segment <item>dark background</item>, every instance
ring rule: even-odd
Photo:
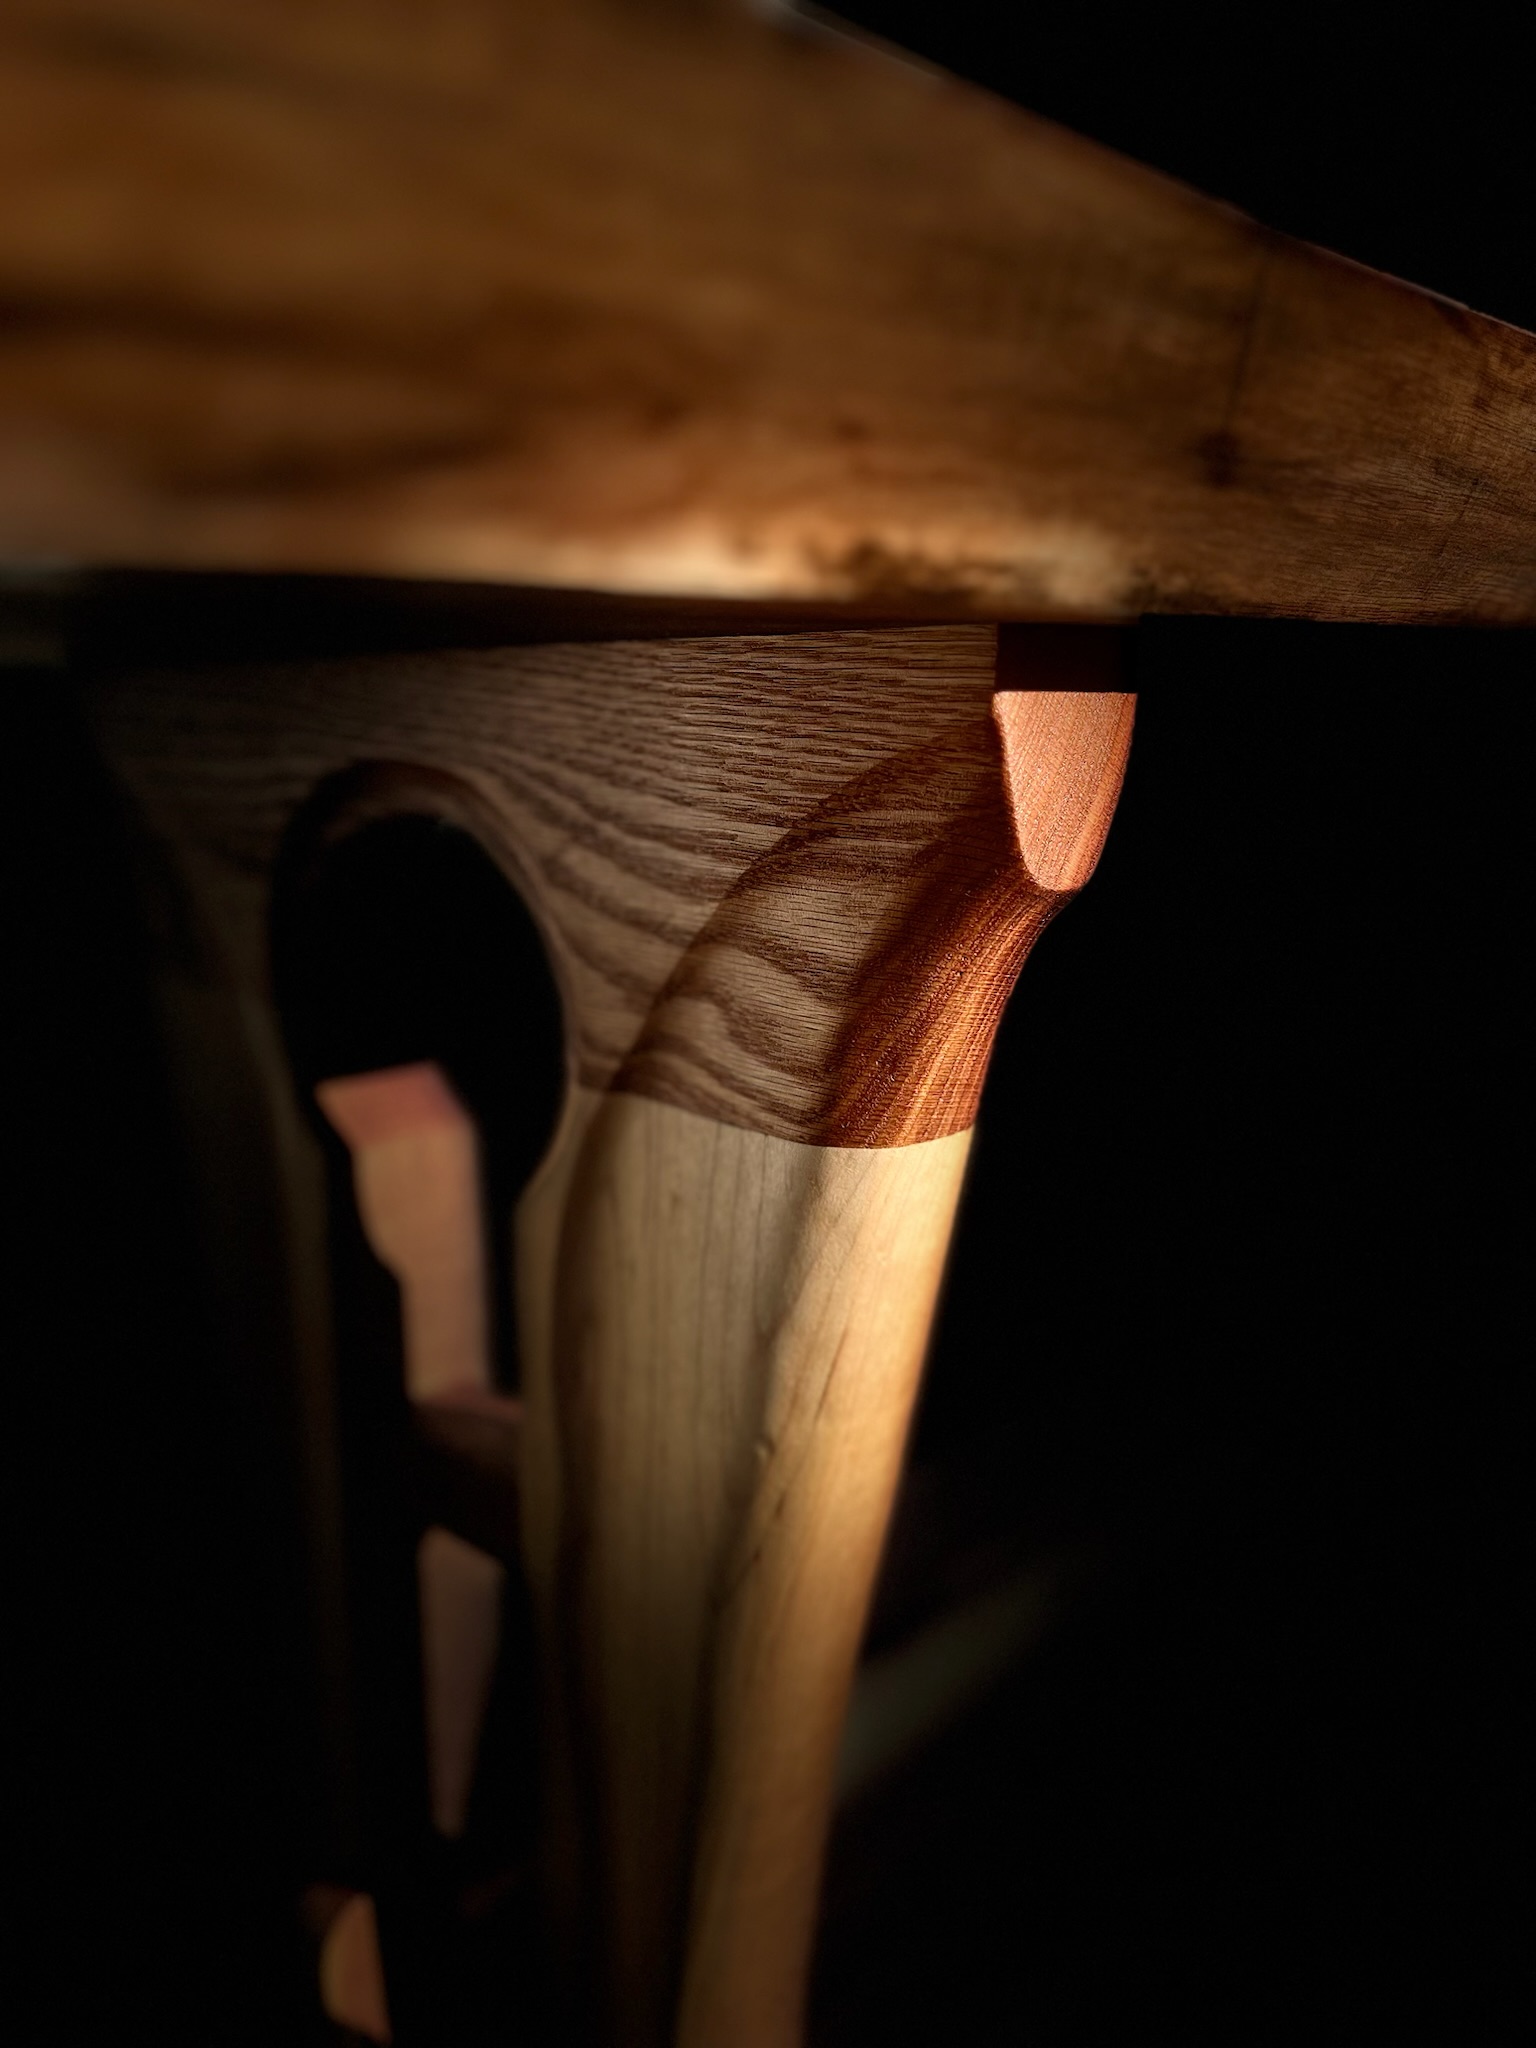
[[[1508,1328],[1521,1155],[1514,1128],[1524,773],[1516,722],[1531,650],[1524,638],[1190,622],[1141,629],[1139,718],[1127,787],[1100,871],[1025,967],[994,1061],[916,1437],[905,1566],[950,1551],[956,1577],[1086,1556],[1088,1572],[996,1693],[849,1818],[836,1844],[822,1983],[833,2041],[1064,2044],[1422,2037],[1496,2042],[1514,1932],[1519,1754],[1512,1715],[1517,1391],[1525,1350]]]
[[[874,1637],[877,1646],[1015,1567],[1077,1559],[1049,1629],[984,1700],[845,1817],[835,1837],[813,2009],[815,2044],[1139,2044],[1157,2034],[1241,2044],[1329,2037],[1497,2042],[1515,1932],[1515,1498],[1514,1204],[1525,1161],[1515,1131],[1529,636],[1189,620],[1144,626],[1135,657],[1142,704],[1127,790],[1099,874],[1031,961],[1001,1035]],[[27,1815],[11,1949],[32,1967],[32,2040],[297,2041],[285,2014],[309,1966],[292,1909],[305,1841],[302,1688],[266,1528],[280,1507],[282,1419],[219,1374],[185,1246],[195,1234],[159,1069],[119,828],[55,676],[6,682],[5,932],[23,1013],[9,1106],[19,1335],[11,1348],[20,1602],[6,1665],[23,1727],[10,1756]],[[1528,218],[1536,184],[1521,67],[1486,12],[1318,17],[1273,9],[1021,10],[958,4],[863,12],[882,34],[1305,236],[1536,327]]]
[[[1190,620],[1147,623],[1138,636],[1139,719],[1127,787],[1100,872],[1030,961],[1001,1034],[913,1451],[928,1547],[989,1520],[997,1553],[1098,1560],[1039,1644],[991,1697],[841,1828],[820,1970],[825,2041],[1116,2044],[1152,2039],[1507,2041],[1526,1764],[1515,1735],[1517,1340],[1515,1203],[1525,1187],[1520,1100],[1529,636]],[[1536,328],[1536,271],[1525,221],[1536,193],[1536,120],[1492,9],[904,6],[876,0],[840,11],[903,46],[1295,233],[1519,324]]]

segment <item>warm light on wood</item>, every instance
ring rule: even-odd
[[[232,943],[264,973],[266,902],[248,883],[255,862],[277,863],[285,821],[317,783],[333,795],[305,829],[335,836],[354,821],[423,810],[471,830],[516,882],[540,927],[563,996],[572,1084],[556,1141],[517,1212],[516,1271],[525,1418],[518,1458],[524,1563],[538,1615],[544,1700],[547,1880],[571,2027],[620,2048],[789,2048],[796,2041],[841,1725],[995,1026],[1029,948],[1094,867],[1125,766],[1132,713],[1115,632],[953,625],[533,647],[259,667],[104,680],[97,714],[147,811],[172,800],[177,829],[206,850],[196,881]],[[360,1210],[373,1243],[401,1280],[411,1392],[488,1400],[473,1131],[430,1068],[325,1083],[321,1102],[352,1146]],[[467,1700],[485,1669],[482,1636],[449,1620],[489,1596],[463,1583],[452,1597],[426,1589],[428,1655]],[[463,1727],[434,1708],[433,1811],[451,1832],[470,1751]]]
[[[407,1394],[415,1402],[491,1394],[487,1275],[478,1147],[473,1122],[436,1066],[423,1064],[328,1080],[315,1090],[319,1104],[350,1148],[360,1215],[372,1248],[400,1285]],[[434,1823],[442,1834],[454,1838],[464,1831],[479,1738],[496,1658],[504,1566],[449,1531],[433,1528],[423,1536],[418,1555],[430,1799]]]
[[[786,8],[703,0],[458,0],[232,7],[215,0],[14,0],[0,20],[0,544],[48,618],[13,642],[27,662],[66,650],[81,750],[122,818],[169,1078],[208,1205],[210,1294],[296,1420],[317,1750],[351,1894],[323,1937],[319,1993],[334,2022],[386,2042],[385,1959],[401,2034],[434,2037],[432,1949],[481,1834],[472,1794],[510,1567],[525,1571],[536,1617],[543,1752],[542,1899],[562,2048],[797,2048],[840,1734],[989,1058],[1020,968],[1101,857],[1132,739],[1122,628],[1149,613],[1536,625],[1536,338],[1296,241],[1059,127]],[[337,1191],[295,1020],[320,976],[296,940],[338,845],[404,815],[461,826],[520,891],[564,1006],[566,1085],[558,1130],[502,1245],[488,1246],[476,1128],[433,1063],[322,1079],[317,1103],[348,1149],[363,1235],[397,1285],[410,1424],[370,1370],[394,1371],[390,1298]],[[99,626],[101,592],[159,588],[134,571],[194,571],[224,657],[156,656]],[[976,1686],[1037,1610],[1019,1586],[936,1651]],[[520,1400],[494,1387],[489,1253],[516,1266]],[[260,659],[220,610],[265,607],[274,571],[296,577],[286,659]],[[420,1797],[409,1543],[417,1555],[429,1815]],[[906,1737],[882,1709],[847,1772],[872,1774]]]
[[[1149,610],[1512,623],[1536,618],[1536,340],[1494,321],[1266,230],[1226,206],[933,70],[764,8],[583,0],[254,8],[193,0],[13,0],[0,31],[0,298],[14,314],[0,365],[0,546],[30,559],[464,578],[667,595],[847,601],[935,616],[1131,620]]]
[[[795,2039],[842,1716],[969,1143],[966,1133],[895,1149],[814,1147],[717,1123],[669,1105],[619,1095],[586,1098],[568,1129],[567,1147],[524,1211],[531,1457],[548,1444],[564,1470],[556,1533],[530,1515],[528,1555],[553,1565],[540,1584],[574,1765],[601,1799],[597,1837],[560,1845],[603,1906],[610,1973],[608,2024],[616,2041],[669,2039],[665,2002],[675,1969],[684,1974],[677,2040],[697,2048],[728,2039],[748,2048]],[[554,1271],[540,1257],[550,1227],[540,1208],[564,1197]],[[550,1331],[553,1356],[532,1357],[533,1332]]]
[[[407,1392],[412,1400],[433,1399],[456,1389],[489,1389],[488,1289],[477,1139],[472,1121],[435,1065],[424,1064],[323,1081],[316,1091],[318,1103],[350,1148],[359,1211],[372,1248],[400,1284]]]
[[[375,1905],[370,1895],[358,1893],[346,1898],[322,1939],[319,1968],[321,2003],[329,2019],[376,2042],[388,2044],[392,2038],[383,1981]]]

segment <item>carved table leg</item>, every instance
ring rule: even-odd
[[[558,1146],[522,1207],[518,1259],[529,1411],[524,1528],[545,1621],[553,1722],[561,1738],[563,1889],[581,1927],[580,1974],[607,1990],[598,2038],[699,2048],[782,2048],[797,2037],[838,1737],[962,1177],[977,1093],[1001,1004],[1030,943],[1095,862],[1123,771],[1131,711],[1124,694],[1028,691],[997,696],[990,717],[951,723],[915,747],[890,746],[744,869],[662,985],[611,1085],[576,1090]],[[1070,661],[1112,681],[1113,643],[1044,637],[1012,646],[1024,682],[1047,683]],[[865,715],[878,732],[884,707],[875,688]]]
[[[519,1210],[516,1253],[522,1364],[524,1558],[543,1632],[550,1883],[572,1991],[571,2033],[625,2048],[787,2048],[797,2037],[838,1737],[995,1025],[1028,948],[1094,867],[1124,770],[1133,704],[1118,685],[1119,637],[1109,631],[958,626],[524,649],[111,679],[97,693],[98,730],[154,829],[171,844],[248,1006],[269,1006],[268,933],[285,897],[335,844],[384,816],[425,812],[469,828],[515,880],[539,923],[565,1000],[571,1086],[559,1136]]]

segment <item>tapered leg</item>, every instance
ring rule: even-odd
[[[588,1099],[567,1140],[575,1155],[562,1197],[537,1189],[524,1211],[525,1293],[545,1288],[549,1346],[534,1368],[531,1454],[549,1462],[552,1483],[528,1494],[533,1549],[542,1555],[550,1660],[569,1784],[563,1822],[577,1831],[576,1902],[585,1908],[586,1961],[603,1958],[605,2040],[768,2043],[794,2041],[841,1718],[969,1143],[966,1132],[894,1149],[819,1147],[743,1130],[664,1104],[619,1095]]]
[[[1097,861],[1124,767],[1132,716],[1113,632],[958,626],[500,650],[109,679],[97,691],[97,728],[151,826],[170,844],[250,1013],[271,1011],[270,930],[332,851],[383,818],[422,813],[469,829],[515,881],[539,923],[565,1004],[570,1088],[559,1133],[517,1216],[516,1266],[525,1416],[521,1485],[524,1556],[541,1628],[549,1896],[569,1992],[564,2035],[622,2048],[788,2048],[797,2039],[836,1746],[992,1037],[1023,957]]]
[[[973,1106],[998,1012],[1027,946],[1095,861],[1124,765],[1130,700],[1108,689],[995,697],[989,718],[884,756],[746,870],[668,978],[611,1086],[576,1090],[558,1146],[522,1207],[518,1260],[530,1408],[524,1528],[544,1616],[557,1774],[554,1855],[573,1940],[572,1979],[602,1990],[585,2023],[604,2042],[783,2048],[797,2039],[837,1743],[965,1164]],[[1065,648],[1041,639],[1042,682],[1063,658],[1113,660],[1111,644]]]

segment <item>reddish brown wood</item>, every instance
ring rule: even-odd
[[[1048,917],[1092,871],[1123,772],[1131,718],[1115,631],[946,625],[103,673],[91,693],[94,727],[145,827],[174,857],[249,1016],[267,1016],[272,919],[336,844],[380,818],[421,811],[467,825],[516,880],[541,927],[565,998],[572,1084],[559,1134],[518,1211],[515,1254],[524,1417],[518,1456],[522,1554],[539,1619],[548,1787],[547,1886],[576,2033],[626,2048],[787,2048],[796,2039],[842,1721],[995,1021],[1019,963]],[[325,1084],[321,1100],[352,1142],[363,1218],[403,1283],[407,1356],[436,1329],[455,1358],[473,1318],[420,1315],[411,1290],[469,1270],[442,1218],[465,1215],[463,1122],[433,1077],[409,1070]]]

